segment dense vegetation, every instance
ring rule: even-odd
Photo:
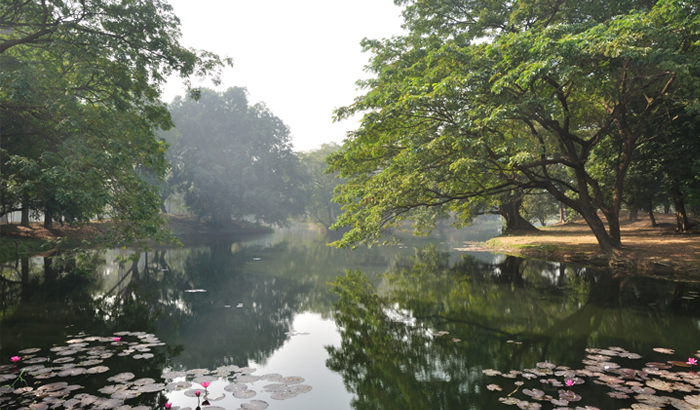
[[[363,112],[362,124],[330,159],[331,169],[349,180],[336,194],[337,201],[350,203],[335,226],[353,226],[339,245],[377,241],[385,228],[408,218],[429,229],[436,217],[455,212],[460,222],[467,223],[474,215],[499,207],[510,228],[520,227],[518,212],[526,194],[545,191],[585,219],[605,253],[621,246],[619,216],[622,205],[655,207],[672,195],[679,217],[679,230],[686,229],[684,201],[697,201],[699,165],[697,119],[700,84],[700,10],[695,2],[679,0],[642,1],[537,1],[400,0],[408,34],[380,41],[365,39],[364,48],[374,53],[369,68],[375,77],[361,83],[367,92],[348,107],[337,110],[338,119]],[[605,228],[599,210],[609,225]]]
[[[110,217],[116,236],[128,243],[161,234],[160,198],[151,181],[163,178],[168,168],[165,159],[166,146],[156,135],[157,130],[173,126],[166,105],[160,101],[161,87],[168,75],[177,74],[186,80],[193,76],[216,76],[219,69],[229,62],[207,52],[191,50],[180,45],[179,21],[168,4],[160,0],[138,1],[95,0],[87,2],[7,0],[0,7],[0,116],[2,120],[2,141],[0,153],[0,216],[15,211],[22,211],[22,224],[28,225],[30,213],[43,214],[46,228],[51,228],[53,221],[83,223],[94,217]]]
[[[293,153],[289,128],[262,103],[250,104],[244,87],[218,91],[199,88],[167,105],[161,101],[161,88],[168,75],[214,77],[230,61],[207,52],[186,49],[179,44],[179,21],[165,0],[135,1],[98,0],[89,2],[9,0],[0,8],[0,114],[2,121],[0,152],[0,217],[20,210],[24,226],[32,216],[43,218],[48,229],[54,221],[81,224],[95,218],[110,218],[115,237],[126,243],[164,237],[162,213],[166,199],[178,198],[199,219],[220,225],[237,218],[282,225],[290,218],[304,218],[325,227],[351,227],[338,245],[378,242],[391,226],[410,219],[418,231],[428,231],[442,218],[453,217],[457,225],[468,224],[476,214],[499,214],[506,220],[506,230],[534,229],[533,221],[543,224],[566,209],[585,218],[605,253],[620,247],[620,210],[625,206],[635,218],[639,209],[648,211],[653,223],[653,209],[675,207],[680,232],[691,228],[685,208],[700,211],[700,144],[698,119],[700,82],[700,11],[695,3],[680,0],[548,1],[396,0],[403,8],[407,34],[383,40],[364,40],[364,48],[373,54],[368,68],[373,77],[360,83],[367,92],[351,105],[336,111],[337,120],[363,113],[362,122],[341,147],[331,144],[307,153]]]
[[[170,146],[167,156],[173,168],[167,182],[172,191],[183,193],[186,206],[199,218],[222,224],[234,218],[251,217],[258,221],[274,224],[282,224],[291,216],[297,216],[303,213],[302,178],[297,156],[292,152],[291,137],[288,127],[262,104],[249,105],[246,90],[241,88],[232,88],[220,93],[205,89],[198,100],[178,98],[169,106],[176,128],[164,135]]]

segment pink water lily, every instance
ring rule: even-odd
[[[120,342],[121,338],[122,337],[114,337],[113,340],[115,342]]]
[[[172,403],[170,402],[166,402],[165,405],[165,409],[171,409],[172,405]]]
[[[21,360],[21,357],[19,356],[13,356],[9,359],[13,362],[16,362]]]
[[[565,384],[567,384],[565,385],[570,387],[574,385],[576,383],[571,379],[567,379],[565,383]]]
[[[205,381],[201,383],[202,387],[206,388],[205,389],[209,386],[210,386],[210,382],[206,381]]]
[[[194,393],[196,397],[200,397],[201,391],[198,390],[194,392]]]
[[[697,365],[697,359],[693,358],[688,358],[687,364],[693,365]]]

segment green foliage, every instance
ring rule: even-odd
[[[548,192],[544,191],[545,192],[533,192],[525,197],[523,205],[525,209],[525,214],[531,223],[538,222],[543,226],[546,226],[548,220],[559,213],[559,204]]]
[[[112,218],[115,238],[127,243],[140,242],[149,237],[162,241],[167,235],[162,231],[158,195],[151,182],[163,178],[167,169],[164,144],[155,135],[156,129],[167,129],[172,125],[166,106],[160,100],[160,89],[168,76],[178,74],[186,81],[192,76],[213,75],[216,81],[220,67],[230,62],[210,53],[187,49],[180,45],[179,21],[168,4],[161,1],[128,1],[100,0],[85,2],[50,0],[42,2],[11,0],[1,4],[2,29],[0,36],[0,115],[3,119],[2,142],[0,157],[2,177],[0,215],[23,208],[44,214],[48,222],[52,220],[81,223],[95,217]]]
[[[171,145],[167,156],[173,167],[169,183],[183,193],[186,205],[197,217],[220,222],[230,222],[231,218],[251,217],[258,221],[273,224],[284,224],[288,217],[303,213],[303,197],[299,185],[302,179],[297,158],[292,151],[289,128],[262,104],[249,105],[245,88],[233,87],[222,93],[204,89],[198,100],[177,97],[170,106],[170,111],[177,128],[163,135]]]
[[[347,205],[335,226],[352,226],[339,245],[378,241],[384,229],[416,214],[420,209],[433,208],[439,213],[456,212],[459,220],[468,221],[477,205],[515,189],[544,190],[587,220],[605,253],[620,245],[619,217],[626,175],[638,147],[669,123],[661,121],[662,113],[679,107],[690,115],[697,111],[700,74],[697,64],[700,29],[699,9],[681,1],[665,0],[654,4],[598,1],[583,3],[571,1],[536,4],[520,0],[507,7],[499,2],[454,0],[403,1],[409,34],[381,41],[364,41],[365,49],[374,53],[369,68],[376,76],[361,83],[367,94],[335,113],[339,119],[364,112],[361,127],[350,135],[339,152],[331,156],[330,169],[349,181],[337,190],[336,200]],[[604,183],[594,168],[601,153],[616,166],[605,176],[611,183]],[[596,211],[601,210],[610,225],[607,231]],[[614,152],[598,148],[615,146]]]
[[[340,205],[332,202],[334,188],[343,181],[335,175],[327,172],[326,157],[339,149],[341,147],[333,142],[329,144],[324,144],[318,149],[299,154],[301,166],[304,173],[304,188],[306,200],[306,206],[305,215],[307,219],[325,228],[330,227],[341,213]]]

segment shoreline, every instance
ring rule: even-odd
[[[108,242],[103,239],[109,222],[93,222],[81,226],[61,225],[56,223],[53,230],[46,230],[41,222],[36,222],[27,227],[16,224],[0,224],[0,263],[14,260],[19,258],[37,256],[47,256],[57,251],[79,248],[89,249],[98,247]],[[183,215],[165,214],[169,221],[168,226],[176,237],[184,244],[205,242],[207,238],[239,238],[245,236],[269,233],[274,230],[271,228],[243,221],[232,221],[230,225],[224,226],[198,222],[195,216]],[[162,244],[150,243],[151,248],[160,248]]]
[[[579,217],[570,222],[543,227],[536,232],[526,232],[500,236],[485,242],[483,246],[492,251],[525,258],[577,264],[600,268],[608,268],[615,274],[662,277],[668,279],[700,279],[700,233],[697,226],[690,233],[675,233],[675,215],[663,214],[654,214],[658,226],[652,227],[648,215],[641,215],[637,221],[628,221],[626,212],[620,215],[622,247],[611,256],[601,253],[594,235],[586,223]]]

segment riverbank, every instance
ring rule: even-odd
[[[82,248],[93,248],[108,241],[104,238],[109,226],[109,222],[93,222],[79,227],[66,225],[55,224],[54,229],[46,230],[41,223],[33,223],[28,227],[21,226],[16,224],[0,224],[0,263],[24,257],[39,255],[47,255],[59,250]],[[198,222],[195,216],[168,214],[169,227],[173,233],[181,242],[189,244],[206,240],[236,237],[271,232],[271,228],[243,221],[233,221],[229,224],[214,224]]]
[[[579,218],[567,223],[543,227],[537,232],[530,232],[497,237],[486,242],[485,247],[493,251],[528,258],[580,264],[590,266],[610,267],[617,271],[633,274],[655,276],[671,276],[686,279],[700,279],[700,230],[697,225],[693,232],[680,234],[675,232],[675,215],[661,214],[654,214],[658,225],[652,228],[648,215],[640,215],[639,221],[629,222],[625,212],[621,216],[621,228],[622,248],[611,257],[601,254],[595,238],[585,221]]]

